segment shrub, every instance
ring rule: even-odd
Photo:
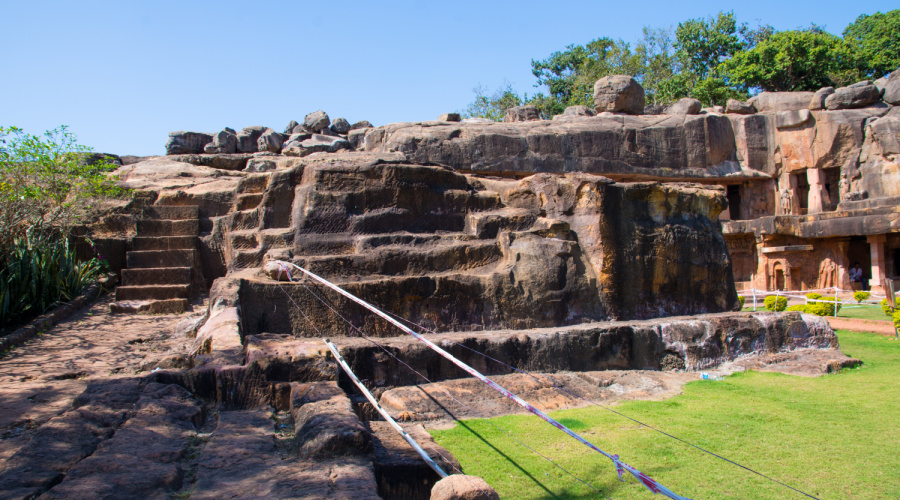
[[[764,304],[766,309],[770,311],[784,311],[787,306],[787,298],[780,296],[767,296],[764,300]]]
[[[793,305],[786,308],[786,311],[792,311],[807,312],[807,305],[805,304],[796,304],[798,305]]]
[[[75,249],[70,247],[68,239],[57,239],[33,242],[23,238],[14,240],[11,252],[6,257],[6,264],[0,271],[0,327],[43,313],[58,303],[70,300],[76,296],[88,285],[98,279],[102,272],[102,265],[96,258],[78,263],[75,257]]]
[[[833,316],[835,313],[834,307],[834,303],[822,302],[815,302],[807,305],[806,312],[812,314],[820,316]],[[838,309],[840,309],[840,305],[838,305]]]
[[[740,308],[743,309],[745,302],[745,297],[741,296],[738,296],[738,300],[740,305]]]
[[[870,292],[866,291],[858,291],[854,292],[853,297],[858,303],[860,303],[870,297]]]
[[[885,315],[889,316],[893,315],[890,307],[886,298],[881,300],[880,304],[883,311]]]
[[[824,296],[817,300],[823,301],[821,302],[815,302],[815,304],[828,304],[832,309],[832,314],[834,313],[835,297]],[[837,311],[839,312],[842,306],[840,301],[838,298],[837,305]]]
[[[900,311],[898,311],[893,314],[893,322],[896,329],[900,330]]]
[[[821,299],[822,295],[818,293],[814,292],[813,292],[806,294],[806,296],[809,299],[813,299],[813,300],[817,299]]]

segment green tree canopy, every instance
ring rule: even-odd
[[[838,86],[855,82],[860,76],[857,69],[858,62],[854,53],[840,38],[814,27],[807,30],[794,30],[775,33],[759,43],[752,49],[736,53],[733,57],[720,65],[719,70],[728,80],[731,85],[748,89],[760,89],[766,91],[794,91],[815,90],[827,86]]]
[[[900,9],[883,13],[877,12],[871,15],[861,15],[843,31],[844,39],[848,44],[859,53],[862,63],[862,70],[869,76],[873,78],[880,78],[888,73],[900,68]]]

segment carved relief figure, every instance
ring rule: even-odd
[[[786,215],[790,215],[792,212],[792,194],[790,189],[785,188],[781,190],[781,208],[782,214]]]
[[[831,258],[827,257],[821,262],[819,267],[818,276],[817,288],[821,289],[835,286],[837,275],[837,265]]]

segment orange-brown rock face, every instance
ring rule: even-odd
[[[230,258],[231,269],[260,266],[267,257],[289,260],[342,286],[393,313],[442,331],[555,326],[612,318],[627,319],[731,310],[736,304],[728,256],[716,217],[725,205],[722,190],[694,185],[618,184],[600,176],[585,174],[539,174],[520,181],[458,174],[449,168],[380,161],[371,155],[345,154],[332,160],[306,164],[282,175],[293,187],[270,182],[269,188],[294,192],[290,203],[265,191],[254,215],[240,217],[257,221],[255,229],[231,230],[220,224],[224,241],[255,231],[255,262]],[[308,336],[348,334],[346,325],[301,284],[277,282],[253,273],[240,282],[244,333],[277,332]],[[258,221],[266,217],[290,221],[291,240],[282,237],[282,246],[264,244],[266,231]],[[358,326],[367,325],[370,333],[389,335],[382,325],[364,323],[367,314],[355,306],[330,297],[331,305]],[[325,332],[312,330],[303,314],[313,318]],[[290,218],[278,214],[290,210]]]

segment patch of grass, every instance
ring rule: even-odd
[[[843,306],[838,313],[838,317],[860,319],[883,321],[889,321],[892,319],[885,315],[880,306],[876,305],[854,305],[848,304]]]
[[[896,422],[900,408],[900,343],[885,336],[839,331],[842,351],[865,362],[859,367],[813,379],[772,373],[744,372],[720,380],[687,383],[681,396],[658,402],[631,402],[617,405],[615,409],[822,499],[853,498],[881,499],[900,497],[896,458],[900,443]],[[606,451],[619,454],[623,460],[679,494],[692,498],[742,499],[798,499],[802,495],[609,412],[598,407],[554,412],[554,416]],[[530,499],[575,499],[600,497],[592,490],[529,451],[483,420],[471,420],[444,431],[433,431],[434,438],[458,458],[466,472],[484,477],[505,498]],[[491,421],[601,490],[608,497],[619,499],[658,499],[631,477],[620,483],[611,462],[533,416],[507,416]]]

